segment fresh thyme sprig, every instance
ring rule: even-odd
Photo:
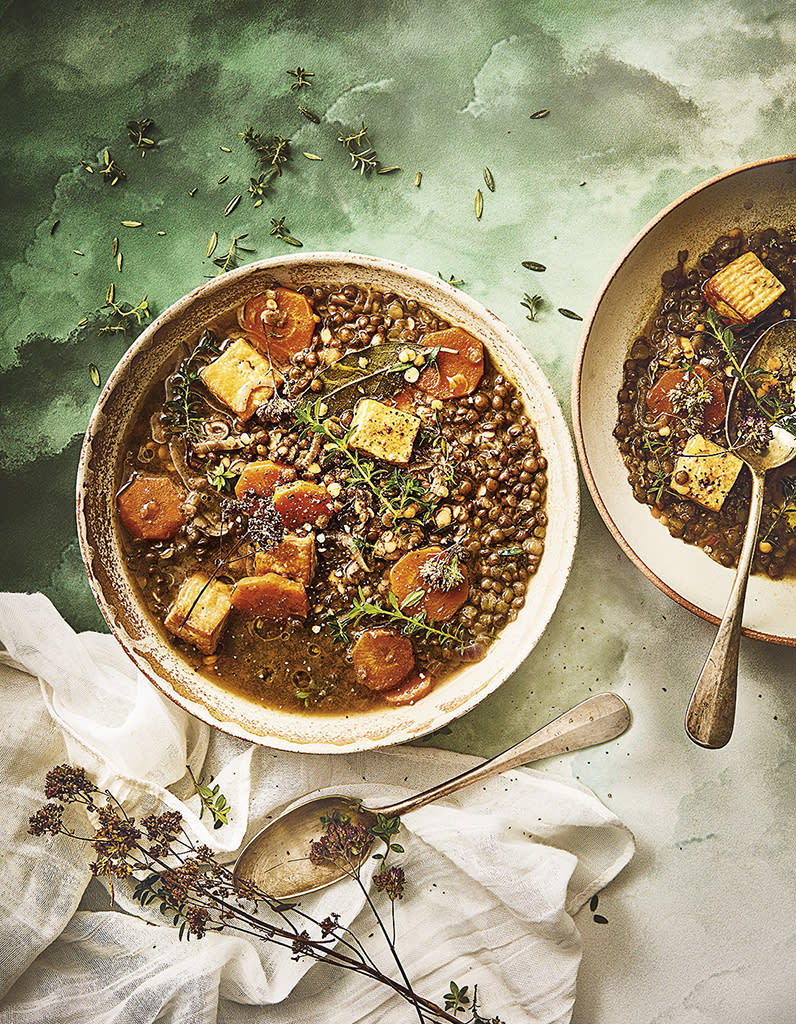
[[[166,422],[166,431],[170,437],[187,439],[197,436],[205,407],[204,393],[196,388],[199,378],[199,370],[218,354],[219,350],[216,338],[212,331],[206,329],[196,345],[180,363],[177,369],[167,380],[167,398],[163,405]]]
[[[205,810],[209,811],[213,819],[214,829],[218,829],[228,823],[227,817],[231,809],[225,797],[220,791],[220,787],[217,783],[213,786],[202,784],[197,781],[190,766],[186,767],[196,791],[200,798],[201,806],[199,817],[202,818]],[[211,776],[210,783],[212,784],[214,780]]]
[[[730,365],[732,376],[738,379],[745,389],[754,405],[769,423],[778,425],[792,433],[796,433],[796,410],[791,378],[788,382],[777,379],[777,373],[761,367],[748,368],[742,365],[743,356],[748,343],[738,338],[730,327],[722,325],[714,311],[708,308],[704,319],[707,333],[720,342]]]
[[[293,415],[298,425],[324,439],[327,457],[331,454],[338,454],[349,464],[350,474],[346,481],[347,486],[364,486],[375,496],[383,508],[397,520],[404,517],[411,507],[427,516],[433,508],[434,502],[426,496],[426,490],[418,480],[397,467],[390,471],[348,447],[347,440],[349,432],[344,432],[340,438],[333,430],[328,420],[323,418],[320,412],[322,400],[298,408]]]
[[[462,650],[465,645],[464,631],[461,626],[450,628],[438,627],[429,622],[424,609],[413,614],[406,613],[422,599],[425,592],[421,590],[409,594],[402,604],[391,590],[388,595],[389,607],[385,607],[367,598],[360,587],[349,611],[341,616],[336,617],[330,616],[327,621],[334,639],[339,642],[350,643],[350,630],[356,629],[363,618],[377,618],[397,626],[406,636],[416,635],[424,639],[434,640],[442,644],[456,646]]]
[[[267,164],[273,167],[277,175],[282,175],[282,167],[289,159],[291,154],[290,147],[291,140],[277,135],[266,136],[264,132],[256,133],[253,128],[249,126],[239,135],[244,141],[257,154],[258,158],[257,162],[261,164]]]
[[[222,463],[218,463],[213,465],[208,465],[206,469],[206,477],[209,484],[218,492],[230,491],[232,486],[232,481],[239,475],[228,468]]]
[[[213,263],[220,268],[218,276],[241,265],[244,253],[251,254],[257,250],[240,245],[240,242],[248,237],[248,233],[233,237],[227,252],[213,259]]]
[[[141,327],[151,316],[146,295],[134,307],[127,303],[117,303],[114,297],[115,291],[110,288],[106,294],[106,303],[101,307],[101,311],[108,310],[106,323],[99,327],[99,333],[123,333],[128,334],[136,327]]]
[[[338,140],[347,151],[351,159],[353,168],[360,171],[360,175],[368,175],[374,170],[379,174],[388,174],[402,169],[396,166],[384,167],[381,162],[368,136],[368,129],[363,120],[360,130],[349,135],[339,132]]]
[[[772,509],[772,520],[766,532],[760,539],[760,543],[767,542],[783,518],[786,520],[791,529],[796,529],[796,475],[783,478],[781,482],[783,497],[782,503]]]
[[[276,175],[276,171],[274,169],[262,173],[256,178],[250,176],[250,184],[247,189],[248,193],[254,201],[254,206],[261,205],[266,192],[269,189],[273,179]]]

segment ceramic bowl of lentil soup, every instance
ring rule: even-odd
[[[576,445],[587,485],[604,522],[629,558],[664,593],[702,617],[718,623],[730,589],[748,513],[750,474],[733,454],[724,435],[724,417],[731,384],[752,344],[771,323],[796,315],[796,155],[758,161],[714,177],[669,205],[640,232],[611,271],[586,321],[573,376],[572,399]],[[761,640],[796,645],[796,465],[792,462],[768,475],[761,523],[744,613],[744,632]],[[765,447],[772,423],[792,417],[796,395],[796,368],[779,363],[750,384],[756,394],[755,407],[741,425]]]
[[[140,670],[174,702],[207,723],[262,745],[313,752],[345,752],[402,742],[435,730],[478,704],[515,670],[539,640],[563,591],[574,553],[579,513],[576,460],[562,411],[541,369],[501,321],[463,292],[423,272],[370,256],[320,253],[264,260],[214,278],[183,298],[153,322],[124,356],[101,395],[86,435],[76,485],[81,551],[97,602],[111,629]]]

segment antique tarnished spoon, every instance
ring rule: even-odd
[[[753,371],[766,371],[776,360],[796,371],[796,319],[776,322],[762,333],[741,364],[742,377],[735,378],[728,397],[725,431],[728,443],[749,468],[752,486],[748,520],[734,580],[716,636],[694,690],[686,712],[685,726],[688,736],[697,744],[711,749],[722,748],[729,740],[733,730],[736,700],[738,660],[745,596],[762,512],[765,478],[768,471],[789,462],[796,454],[796,435],[775,423],[771,424],[772,437],[764,451],[759,451],[747,444],[737,444],[740,397],[747,391],[745,381]]]
[[[322,888],[344,876],[344,872],[333,864],[312,865],[308,859],[309,845],[323,834],[323,820],[336,812],[345,815],[350,822],[370,828],[376,823],[378,813],[390,817],[402,815],[472,784],[533,761],[606,742],[621,735],[630,725],[630,712],[624,701],[614,693],[603,693],[590,697],[506,751],[450,780],[397,803],[377,808],[365,808],[358,800],[344,796],[327,796],[312,799],[278,816],[251,839],[239,856],[234,869],[234,881],[247,880],[269,895],[279,899],[295,898]]]

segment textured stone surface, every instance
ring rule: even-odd
[[[288,249],[269,233],[271,217],[281,217],[306,249],[370,252],[463,280],[465,289],[500,315],[535,355],[568,411],[569,378],[580,325],[555,312],[561,306],[585,314],[609,267],[636,232],[665,204],[717,171],[793,149],[796,20],[786,5],[758,0],[693,5],[677,0],[591,4],[581,0],[516,3],[279,3],[96,3],[80,7],[27,1],[4,5],[2,86],[7,102],[2,206],[0,393],[2,528],[0,579],[7,589],[42,589],[78,628],[102,626],[83,576],[73,524],[73,479],[82,434],[96,397],[87,366],[96,362],[105,381],[127,341],[75,327],[101,305],[111,280],[121,301],[147,299],[158,312],[216,270],[203,254],[212,231],[219,231],[219,252],[244,231],[257,259]],[[713,753],[690,746],[682,730],[682,713],[714,629],[668,601],[620,553],[585,495],[582,529],[572,577],[545,639],[503,689],[430,743],[489,755],[594,690],[615,688],[631,703],[635,724],[625,739],[548,766],[577,776],[596,791],[638,834],[636,860],[599,901],[608,926],[581,915],[585,944],[575,1024],[792,1021],[794,984],[794,650],[747,641],[742,648],[738,726],[729,748]],[[255,172],[254,160],[237,135],[247,125],[293,138],[293,158],[258,210],[245,198],[227,218],[222,211]],[[335,140],[337,129],[355,130],[364,119],[382,161],[403,171],[361,179]],[[159,146],[143,160],[128,145],[125,121],[152,116]],[[81,159],[98,168],[106,145],[128,177],[113,189],[80,166]],[[546,299],[537,324],[528,322],[519,301],[526,290]],[[291,92],[288,67],[313,70],[312,88]],[[523,258],[545,263],[547,272],[535,275],[519,266]],[[297,102],[316,112],[322,123],[314,126],[296,111]],[[125,258],[120,274],[110,253],[114,235]],[[476,222],[472,202],[479,187],[484,195],[483,217]],[[482,166],[494,174],[495,193],[484,187]],[[122,228],[122,219],[141,220],[143,228]]]

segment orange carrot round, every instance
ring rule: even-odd
[[[247,491],[252,491],[261,497],[271,497],[284,471],[290,467],[266,459],[253,461],[247,464],[243,469],[235,486],[236,497],[240,499]]]
[[[184,491],[170,477],[163,475],[143,475],[134,479],[117,497],[117,505],[121,520],[128,533],[135,539],[156,540],[171,539],[187,520],[182,504],[186,496]]]
[[[688,379],[690,374],[696,375],[703,381],[711,396],[703,410],[703,427],[709,431],[723,424],[726,412],[726,401],[723,383],[716,375],[712,375],[705,367],[698,364],[688,370],[672,369],[666,370],[647,394],[646,406],[655,417],[662,414],[673,415],[673,411],[671,392]]]
[[[420,672],[412,672],[404,682],[396,688],[384,692],[380,695],[388,704],[397,705],[405,705],[412,704],[428,694],[433,688],[433,681],[430,675]]]
[[[372,691],[379,691],[391,690],[400,684],[415,667],[414,653],[411,641],[406,637],[387,628],[374,628],[363,632],[356,641],[352,650],[353,663],[356,676],[362,684]]]
[[[432,621],[445,621],[451,619],[466,600],[469,592],[469,586],[466,568],[460,565],[460,570],[464,578],[461,583],[447,591],[430,586],[423,578],[420,570],[428,560],[440,554],[443,549],[436,546],[411,551],[396,562],[390,570],[390,587],[402,607],[407,598],[417,592],[422,592],[423,596],[404,609],[405,613],[411,615],[419,611],[425,611],[427,618]]]
[[[269,352],[274,363],[287,364],[291,356],[307,347],[311,341],[317,320],[306,297],[289,289],[279,287],[274,290],[274,299],[277,305],[276,310],[268,308],[269,297],[264,293],[252,297],[245,305],[240,318],[241,325],[260,352],[266,356]]]
[[[428,366],[421,373],[416,385],[427,393],[440,399],[464,396],[473,392],[481,379],[484,369],[483,347],[482,342],[459,327],[452,327],[447,329],[426,334],[422,339],[422,345],[429,347],[441,347],[434,365]]]

